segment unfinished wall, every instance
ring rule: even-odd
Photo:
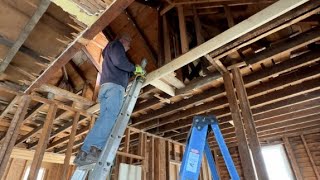
[[[8,165],[4,175],[2,179],[0,180],[21,180],[23,179],[26,172],[30,166],[32,161],[28,160],[21,159],[15,158],[11,158]],[[43,180],[60,180],[62,176],[63,164],[48,163],[44,162],[43,164],[42,162],[41,168],[43,168],[45,172],[44,173]],[[68,176],[67,174],[68,179],[70,178],[75,167],[71,166],[68,170]]]
[[[297,164],[297,173],[300,173],[303,180],[304,179],[313,180],[320,179],[319,175],[320,169],[320,132],[306,135],[290,137],[288,138],[290,145],[288,148],[291,148],[293,153],[293,157],[289,158],[291,162],[296,160]],[[291,163],[292,165],[295,163]]]
[[[297,180],[304,179],[309,180],[313,180],[320,179],[320,176],[317,177],[317,173],[320,172],[320,132],[310,134],[293,136],[288,138],[289,145],[285,143],[285,138],[281,140],[277,140],[276,139],[277,143],[283,144],[287,154],[291,167],[293,175],[295,176]],[[230,179],[229,174],[226,167],[222,157],[221,158],[220,153],[218,150],[218,156],[215,156],[216,161],[218,164],[219,174],[222,180],[225,179]],[[238,150],[236,147],[229,148],[229,149],[241,179],[244,179],[242,168],[241,164]],[[310,153],[311,159],[308,154],[308,150]],[[303,141],[304,137],[306,146]],[[313,166],[312,160],[315,164]],[[271,144],[274,141],[270,141]],[[292,154],[289,153],[292,152]]]

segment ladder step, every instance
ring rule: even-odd
[[[78,166],[78,169],[81,170],[92,170],[96,164],[97,163],[91,163],[91,164],[80,166]]]
[[[71,179],[72,180],[85,180],[87,175],[89,171],[90,170],[82,170],[77,168],[74,173]]]

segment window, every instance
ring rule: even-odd
[[[37,180],[43,180],[45,173],[45,169],[44,168],[40,168],[38,173]],[[23,177],[23,180],[27,180],[30,172],[30,165],[26,170]]]
[[[285,180],[294,180],[294,179],[289,162],[287,158],[287,156],[283,146],[279,144],[280,145],[274,145],[266,146],[262,147],[262,152],[265,163],[267,170],[268,175],[270,180],[280,180],[278,179]]]

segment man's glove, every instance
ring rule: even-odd
[[[140,76],[144,77],[146,73],[146,72],[140,65],[136,65],[134,73],[136,76]]]

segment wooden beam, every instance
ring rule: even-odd
[[[56,147],[69,141],[70,137],[71,139],[70,135],[59,139],[58,140],[53,142],[47,146],[47,151],[50,150],[51,150]],[[89,133],[87,132],[91,129],[89,128],[91,127],[87,126],[82,129],[78,131],[77,132],[75,136],[76,137],[81,136],[87,133]]]
[[[160,10],[158,7],[157,12],[157,23],[158,29],[157,38],[158,44],[157,53],[158,51],[157,62],[156,67],[160,67],[164,65],[165,63],[165,56],[164,47],[165,49],[164,42],[164,36],[163,19],[164,19],[160,14]]]
[[[258,137],[256,128],[252,112],[250,108],[250,104],[241,74],[239,68],[236,67],[232,69],[232,71],[233,79],[238,97],[241,109],[241,112],[243,119],[246,131],[248,136],[248,140],[256,170],[258,178],[262,180],[267,180],[268,178],[267,170],[264,161],[261,149],[260,143]]]
[[[175,4],[172,3],[168,5],[161,10],[160,13],[161,16],[165,15],[165,13],[169,11],[176,6],[175,5]]]
[[[241,117],[238,104],[234,90],[233,82],[229,73],[225,73],[223,76],[224,81],[224,85],[226,90],[229,106],[235,127],[236,136],[237,138],[239,151],[241,162],[243,168],[244,176],[247,179],[256,179],[254,168],[254,165],[252,161],[245,132],[241,118]]]
[[[318,114],[319,110],[319,106],[318,105],[320,101],[319,97],[313,101],[297,104],[299,105],[294,105],[281,108],[279,114],[277,109],[264,112],[256,111],[259,113],[256,115],[263,115],[265,117],[255,118],[256,126],[258,133],[260,139],[261,136],[270,135],[270,133],[280,132],[285,130],[285,129],[294,127],[298,127],[298,128],[307,123],[317,125],[314,123],[320,119],[320,115]],[[184,139],[189,131],[191,125],[192,119],[189,119],[189,121],[184,121],[181,123],[177,122],[171,127],[174,128],[179,129],[178,127],[180,124],[181,128],[178,135],[177,133],[167,133],[164,137],[168,138],[172,138],[175,136],[179,136]],[[217,116],[219,120],[220,127],[226,141],[231,137],[233,138],[235,136],[234,131],[234,127],[228,123],[232,118],[226,120]],[[167,132],[171,129],[169,126],[168,130],[164,130],[159,128],[159,132]],[[282,107],[282,103],[277,103],[274,108],[278,107]],[[214,140],[214,138],[209,137],[208,140]],[[180,136],[179,134],[185,134],[183,135]],[[281,111],[285,109],[287,111]]]
[[[212,64],[214,68],[220,72],[222,74],[226,73],[227,72],[228,72],[227,68],[218,60],[213,60],[211,56],[207,54],[206,56],[205,54],[205,58]]]
[[[164,92],[168,94],[168,95],[175,96],[175,89],[169,85],[162,81],[158,79],[159,80],[156,80],[150,83],[153,86]]]
[[[36,52],[29,48],[23,45],[22,45],[19,50],[19,52],[23,53],[29,56],[35,60],[37,64],[41,66],[46,67],[50,61],[46,59],[41,56]],[[0,35],[0,44],[1,44],[8,47],[12,47],[14,44],[15,43],[5,38]]]
[[[186,53],[180,56],[174,60],[160,68],[148,74],[144,86],[149,84],[153,81],[159,79],[168,74],[172,72],[207,54],[229,43],[234,40],[267,23],[276,18],[297,7],[308,1],[306,0],[293,0],[289,2],[285,0],[280,0],[252,16],[248,19],[240,23],[220,34],[211,39]]]
[[[223,5],[223,6],[226,16],[228,23],[229,28],[233,27],[235,25],[233,15],[232,17],[232,13],[230,9],[230,6],[226,5]]]
[[[153,49],[151,44],[148,40],[147,36],[144,34],[143,29],[141,29],[135,20],[129,10],[124,10],[125,13],[128,18],[129,22],[130,20],[132,24],[135,28],[138,33],[138,36],[140,36],[140,40],[141,40],[144,47],[150,56],[152,61],[156,66],[157,64],[157,54],[154,49]]]
[[[25,135],[22,136],[16,143],[16,145],[20,144],[24,142],[28,139],[34,136],[42,130],[43,126],[43,124],[39,125],[39,126],[35,128],[31,131]]]
[[[296,159],[293,151],[289,141],[288,138],[289,137],[283,137],[283,141],[285,146],[286,152],[287,150],[288,157],[291,163],[290,163],[296,178],[297,179],[303,179],[301,173],[301,172]]]
[[[316,164],[311,153],[307,143],[304,137],[304,135],[300,135],[302,141],[305,149],[307,153],[308,157],[310,161],[315,174],[318,180],[319,178],[320,180],[320,177],[318,169]]]
[[[189,94],[195,91],[196,91],[204,86],[209,84],[219,79],[222,79],[222,75],[218,72],[210,72],[204,77],[199,77],[196,79],[189,82],[184,88],[178,89],[176,91],[176,95],[180,95]]]
[[[166,76],[163,78],[162,79],[169,84],[174,87],[178,89],[184,88],[185,86],[185,84],[176,77],[174,73],[173,73],[171,74],[170,74]]]
[[[14,106],[20,98],[19,96],[15,96],[14,98],[6,107],[2,112],[0,116],[0,119],[3,119],[6,115],[12,108],[13,106],[14,108]]]
[[[70,137],[67,147],[67,152],[66,150],[65,156],[63,168],[63,174],[62,179],[65,180],[67,179],[67,171],[69,167],[70,161],[72,154],[73,146],[75,139],[78,126],[78,123],[80,116],[81,115],[77,112],[74,117],[73,122],[72,129],[69,137]]]
[[[97,101],[100,88],[101,73],[99,72],[98,71],[96,79],[95,86],[93,93],[93,98],[92,99],[93,101]]]
[[[253,0],[244,0],[246,1],[240,0],[224,1],[210,0],[197,0],[199,1],[187,0],[182,1],[180,0],[173,0],[172,3],[173,4],[187,4],[185,5],[197,4],[208,3],[208,4],[211,8],[214,7],[223,7],[224,4],[231,6],[237,6],[246,5],[257,4],[257,1]],[[270,0],[262,0],[258,2],[261,3],[272,3],[276,1]]]
[[[320,52],[311,52],[306,54],[301,57],[299,56],[273,66],[267,70],[254,73],[244,77],[244,81],[247,87],[252,84],[256,84],[262,79],[277,76],[280,74],[283,74],[290,71],[312,63],[318,61],[320,58]],[[138,120],[140,121],[133,121],[134,127],[137,122],[137,125],[148,120],[159,117],[158,115],[164,115],[172,111],[181,109],[188,105],[197,104],[202,101],[208,98],[223,96],[224,88],[217,88],[211,91],[211,89],[198,95],[191,99],[190,98],[185,100],[180,101],[174,104],[167,106],[147,115],[145,115]],[[291,78],[282,78],[286,81]],[[216,107],[216,103],[215,106],[211,106],[211,108]],[[256,88],[257,91],[260,88]],[[252,95],[250,90],[250,96]],[[207,109],[210,106],[206,106]],[[195,107],[200,108],[201,106]],[[204,106],[206,105],[201,105]]]
[[[308,5],[308,8],[301,8],[293,13],[296,18],[282,25],[281,24],[291,18],[292,18],[293,15],[291,14],[287,16],[285,16],[275,23],[271,24],[273,25],[269,27],[276,27],[277,30],[280,30],[291,25],[304,19],[320,11],[320,7],[305,14],[302,14],[311,8],[317,6],[318,5]],[[202,82],[193,81],[189,84],[185,88],[177,90],[176,95],[188,93],[194,89],[202,87],[207,85],[211,83],[211,76],[207,76],[201,79]],[[212,53],[211,56],[216,56],[212,59],[214,60],[218,60],[223,57],[244,46],[254,42],[264,37],[268,34],[271,34],[276,31],[272,30],[271,29],[269,33],[263,34],[260,35],[253,40],[250,41],[250,43],[245,43],[241,45],[237,44],[240,43],[240,40],[238,43],[228,46],[231,48],[234,46],[239,46],[228,51],[222,55],[217,56],[220,53],[222,53],[220,51],[216,53]],[[241,42],[246,42],[247,42],[246,39],[250,39],[251,35],[241,40]],[[301,16],[297,16],[301,14],[303,15]],[[195,85],[196,83],[196,87],[192,87]]]
[[[168,20],[166,15],[163,15],[162,18],[163,18],[162,23],[163,21],[163,35],[164,51],[164,64],[166,64],[170,62],[171,60],[171,55],[170,40],[169,27]]]
[[[43,84],[39,89],[40,91],[49,92],[54,94],[58,96],[62,96],[63,97],[71,100],[77,103],[90,106],[94,104],[94,102],[84,97],[80,96],[68,91],[57,87],[52,85],[47,84]]]
[[[318,89],[317,86],[319,84],[318,80],[310,80],[303,83],[290,86],[286,86],[287,88],[279,89],[279,84],[281,88],[281,86],[286,84],[289,85],[295,81],[300,80],[302,76],[306,75],[307,78],[309,74],[305,72],[299,73],[300,77],[295,75],[295,79],[291,78],[292,75],[283,76],[279,78],[274,79],[277,83],[270,84],[269,86],[262,86],[259,88],[253,88],[248,89],[248,93],[252,107],[252,108],[256,108],[282,100],[288,98],[301,95],[301,94],[314,91]],[[182,118],[189,117],[193,115],[198,114],[210,112],[219,115],[225,115],[226,111],[224,109],[221,113],[221,108],[225,107],[227,100],[222,93],[222,98],[218,98],[214,101],[203,104],[192,108],[187,111],[183,111],[179,113],[164,117],[155,121],[145,122],[147,123],[139,125],[136,127],[147,129],[154,124],[159,126],[173,122]],[[158,112],[169,113],[165,110],[171,108],[169,106],[164,107],[163,111],[160,109],[156,111]],[[307,71],[312,74],[310,77],[317,73],[317,71]],[[271,90],[276,88],[280,90],[271,92]],[[150,115],[146,115],[145,114],[146,118],[151,117],[151,113]],[[218,96],[216,95],[211,95],[211,98]],[[258,91],[264,94],[263,95],[259,95]],[[176,107],[180,107],[179,101]],[[215,91],[220,91],[220,89],[215,89]],[[265,92],[270,92],[269,94],[265,94]],[[223,118],[230,120],[229,116],[228,118]],[[176,106],[171,106],[172,109]],[[155,113],[155,117],[157,117]],[[198,96],[194,97],[197,98]]]
[[[188,52],[189,48],[189,44],[188,39],[186,26],[184,13],[183,10],[184,10],[182,5],[178,6],[177,7],[179,22],[180,37],[181,49],[181,53],[183,54],[187,52]]]
[[[280,43],[279,42],[279,46],[272,46],[266,50],[258,53],[254,56],[252,58],[244,59],[245,62],[250,65],[254,64],[263,60],[271,59],[275,57],[280,54],[293,51],[312,43],[320,40],[320,36],[316,36],[320,33],[320,31],[320,28],[312,29],[311,30],[304,33],[302,33],[292,38],[290,38]]]
[[[102,69],[101,65],[100,65],[98,60],[94,59],[90,52],[90,49],[88,47],[84,47],[83,49],[82,47],[82,50],[88,58],[93,65],[94,65],[98,72],[98,73],[102,73]]]
[[[85,84],[88,86],[89,86],[89,87],[92,91],[94,88],[90,82],[85,76],[83,71],[73,62],[75,61],[70,61],[69,64],[71,68],[73,72],[74,70],[76,73],[77,74],[78,74],[80,78],[84,83]],[[87,91],[85,90],[83,90],[82,95],[84,97],[85,97],[83,92]],[[68,65],[68,64],[66,64],[66,68]]]
[[[33,160],[30,168],[30,172],[28,178],[30,180],[36,180],[42,161],[47,144],[49,140],[50,134],[52,130],[53,121],[55,118],[56,113],[57,109],[57,106],[53,104],[54,105],[50,105],[49,110],[47,115],[46,120],[43,127],[42,133],[39,140],[38,145],[37,145]]]
[[[116,0],[110,5],[100,17],[100,18],[95,21],[90,28],[88,28],[75,39],[65,50],[65,51],[60,54],[56,59],[52,61],[51,65],[28,87],[29,88],[25,90],[25,93],[31,93],[33,89],[34,89],[40,86],[48,81],[57,70],[62,68],[83,46],[76,42],[81,38],[81,37],[85,39],[91,39],[97,34],[100,32],[107,26],[117,17],[121,14],[122,10],[129,6],[133,1],[134,0]]]
[[[19,134],[20,128],[21,125],[25,115],[26,115],[29,104],[31,100],[29,96],[24,95],[20,98],[19,99],[20,103],[12,120],[6,134],[1,147],[0,154],[0,177],[2,177],[3,176],[12,151],[16,140]]]
[[[0,73],[3,73],[6,69],[17,53],[34,28],[44,13],[45,13],[51,2],[50,0],[42,0],[39,5],[39,6],[31,18],[23,29],[13,46],[11,47],[6,56],[4,60],[1,62],[0,67]]]
[[[157,180],[162,180],[166,179],[166,169],[165,171],[166,166],[165,145],[165,140],[163,139],[156,138],[154,142],[154,162],[154,179]]]
[[[34,150],[30,150],[19,148],[13,148],[10,158],[17,159],[23,159],[25,160],[32,161],[34,157],[35,152]],[[45,162],[58,164],[62,164],[64,163],[65,155],[63,154],[59,154],[55,153],[45,152],[42,162]],[[70,160],[70,164],[72,164],[74,157],[73,155]]]
[[[218,60],[238,50],[259,40],[283,29],[303,20],[319,12],[320,8],[315,8],[320,5],[320,2],[314,1],[310,1],[299,7],[293,11],[291,11],[270,22],[265,25],[258,28],[252,32],[245,35],[233,43],[228,44],[228,45],[218,49],[217,50],[210,53],[210,56],[214,58],[214,60]]]

